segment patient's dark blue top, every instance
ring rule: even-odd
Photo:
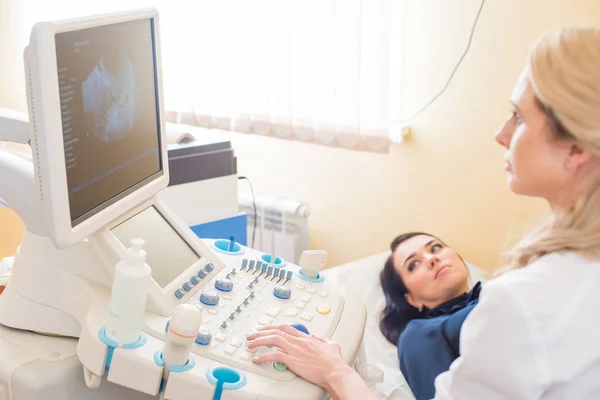
[[[478,301],[481,284],[477,283],[471,291],[448,301],[433,309],[426,312],[425,318],[413,320],[407,325],[398,342],[398,353],[401,370],[417,400],[433,399],[435,395],[434,380],[441,373],[447,371],[454,360],[459,357],[459,342],[461,326]]]

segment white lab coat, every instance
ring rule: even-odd
[[[436,400],[457,400],[538,399],[551,400],[564,399],[583,400],[600,399],[600,262],[587,260],[572,253],[554,254],[543,257],[525,268],[509,272],[483,285],[478,304],[464,322],[461,332],[460,347],[461,355],[451,366],[449,371],[436,377]]]

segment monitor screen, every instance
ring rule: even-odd
[[[201,258],[187,243],[163,216],[154,207],[150,207],[111,229],[112,232],[125,248],[130,247],[131,239],[140,238],[146,242],[144,248],[147,253],[147,263],[151,268],[151,273],[154,280],[163,288],[176,278],[188,268]]]
[[[162,164],[160,148],[160,120],[157,87],[157,73],[153,19],[148,19],[119,23],[55,34],[55,39],[68,193],[72,227],[75,226],[149,182],[162,175]]]

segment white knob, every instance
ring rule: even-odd
[[[323,250],[307,250],[302,253],[299,262],[301,269],[302,275],[308,278],[314,279],[318,277],[320,271],[324,268],[326,264],[327,252]]]

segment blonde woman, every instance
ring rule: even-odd
[[[504,273],[484,286],[477,305],[461,327],[460,355],[447,372],[440,374],[435,381],[435,399],[485,400],[506,399],[600,399],[600,214],[600,30],[591,28],[575,28],[544,37],[532,46],[526,65],[512,95],[513,112],[496,136],[496,140],[506,148],[505,163],[511,189],[517,194],[546,198],[553,211],[553,218],[521,242],[514,250],[512,261]],[[373,399],[366,385],[354,371],[341,361],[337,345],[299,332],[287,326],[270,327],[249,336],[249,347],[269,345],[280,347],[283,351],[267,353],[254,361],[258,363],[281,361],[300,376],[326,389],[334,399]]]

